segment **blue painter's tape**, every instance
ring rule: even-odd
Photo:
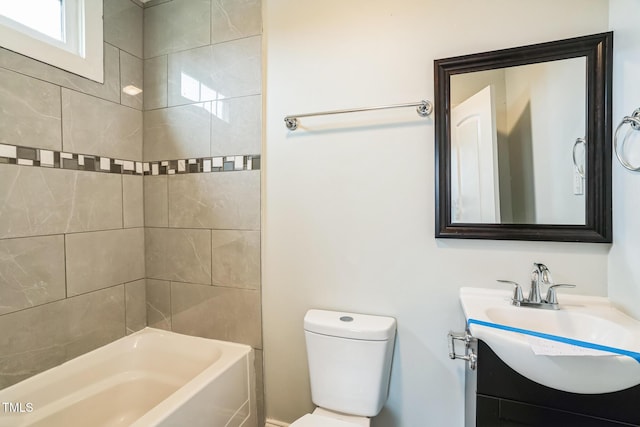
[[[549,340],[559,342],[590,349],[599,350],[630,357],[640,363],[640,353],[612,347],[597,344],[579,340],[572,339],[555,335],[543,333],[499,324],[475,319],[468,319],[468,326],[475,324],[511,332],[515,332]]]

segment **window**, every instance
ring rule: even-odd
[[[0,0],[0,45],[6,48],[82,76],[98,81],[103,83],[103,63],[102,0]]]
[[[8,25],[15,23],[31,29],[60,41],[64,39],[64,18],[61,14],[63,11],[61,0],[32,0],[30,3],[7,0],[3,0],[0,4],[2,16],[4,17]],[[32,10],[38,10],[38,13],[31,13]],[[27,3],[29,7],[25,7]]]

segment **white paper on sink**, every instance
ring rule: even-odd
[[[527,339],[535,355],[560,356],[616,356],[617,354],[606,351],[593,349],[556,341],[530,336]]]

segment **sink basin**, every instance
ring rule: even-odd
[[[607,298],[565,294],[559,294],[560,310],[552,310],[512,306],[511,301],[512,292],[508,291],[465,287],[460,289],[460,299],[470,333],[476,338],[482,340],[509,366],[522,375],[538,383],[556,389],[570,392],[591,394],[617,391],[640,384],[640,323],[617,309]]]

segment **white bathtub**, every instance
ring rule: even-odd
[[[0,391],[0,427],[44,426],[49,427],[66,426],[133,426],[137,427],[160,426],[254,427],[256,423],[253,378],[253,355],[250,346],[182,335],[149,327]]]

